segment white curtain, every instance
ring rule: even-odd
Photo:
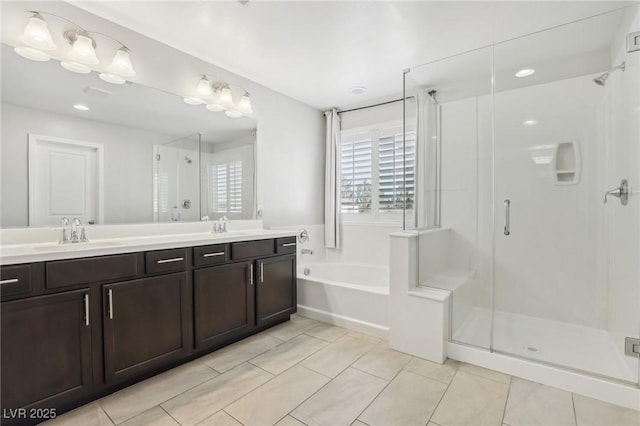
[[[330,111],[325,112],[326,124],[325,194],[325,247],[339,249],[340,241],[340,232],[341,190],[340,163],[340,118],[335,108]]]
[[[415,228],[422,228],[437,225],[439,220],[438,213],[438,175],[439,137],[439,111],[440,107],[424,87],[417,92],[417,129],[416,152],[416,172]]]

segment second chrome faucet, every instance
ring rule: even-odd
[[[81,224],[80,219],[74,218],[71,222],[67,217],[63,217],[60,222],[62,226],[60,235],[59,244],[78,243],[88,242],[88,238],[86,236],[86,232],[84,227],[80,230],[80,235],[78,235],[78,228]],[[70,231],[68,236],[67,231]]]

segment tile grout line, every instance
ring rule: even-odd
[[[118,424],[113,420],[99,402],[100,401],[96,401],[97,404],[100,410],[104,413],[114,426]],[[71,412],[72,411],[68,411],[67,413]]]
[[[475,373],[472,371],[463,370],[464,373],[472,375],[476,377],[480,377],[497,383],[509,385],[510,386],[512,376],[498,371],[489,369],[484,369],[486,370],[502,374],[509,377],[509,382],[507,383],[500,381],[496,379],[481,375],[482,374]],[[461,364],[465,364],[480,368],[485,368],[473,365],[475,364],[471,364],[464,362],[457,361]]]
[[[447,393],[449,389],[451,384],[454,380],[457,375],[459,370],[458,371],[459,365],[455,372],[450,381],[446,386],[445,390],[442,394],[438,402],[434,407],[433,411],[429,417],[429,418],[426,423],[429,423],[436,412],[439,406]],[[438,425],[437,423],[433,422],[434,423]]]
[[[225,413],[242,425],[244,426],[244,423],[239,419],[235,417],[230,413],[226,411],[225,407],[219,411],[217,412],[223,412]],[[227,407],[231,405],[230,403]],[[215,412],[212,416],[216,414]]]
[[[114,425],[118,425],[130,420],[156,406],[160,407],[164,403],[181,395],[205,383],[218,377],[224,373],[219,373],[213,368],[206,366],[218,374],[211,378],[198,383],[190,387],[179,393],[172,396],[167,399],[163,400],[152,407],[136,414],[123,420],[119,424],[112,420]],[[142,381],[129,386],[124,388],[107,396],[115,395],[114,394],[128,389],[139,384],[144,383],[144,381]],[[160,375],[173,370],[187,364],[183,364],[178,366],[164,372],[159,375],[153,376],[145,380],[148,380],[159,377]],[[105,409],[102,410],[108,415]],[[109,416],[110,420],[112,418]]]
[[[501,423],[504,423],[507,409],[508,404],[511,392],[512,386],[512,378],[510,377],[507,394],[507,398],[505,400],[504,407],[502,412]]]
[[[156,406],[158,407],[164,412],[179,425],[181,425],[182,424],[169,413],[169,412],[159,405]]]
[[[206,362],[207,361],[203,361],[203,363],[216,372],[220,374],[223,374],[231,370],[241,364],[245,362],[248,362],[257,357],[276,348],[287,342],[283,341],[279,343],[275,346],[274,347],[265,349],[264,351],[257,354],[251,358],[224,371],[217,370],[213,367],[209,366]],[[266,335],[267,337],[272,338],[279,340],[282,340],[280,339]],[[214,351],[209,354],[214,354],[218,351]],[[261,334],[259,334],[255,336],[259,336]],[[226,348],[229,346],[225,347]]]
[[[574,421],[576,426],[578,425],[576,408],[575,405],[574,394],[575,393],[571,392],[571,398],[573,411],[574,417]]]
[[[358,415],[357,415],[355,420],[362,421],[358,419],[384,391],[391,383],[400,373],[403,369],[400,369],[394,376],[391,380],[387,381],[385,385],[375,396]],[[362,373],[368,374],[372,376],[377,378],[377,376],[364,372]],[[358,371],[362,371],[360,370],[358,369]]]
[[[306,425],[303,421],[299,419],[292,414],[295,410],[305,403],[308,400],[314,396],[328,385],[333,382],[334,378],[329,377],[323,374],[302,365],[300,364],[308,358],[314,354],[310,355],[293,366],[298,365],[320,375],[329,379],[329,381],[319,388],[303,401],[292,409],[286,414],[294,418],[302,423]],[[337,377],[349,368],[351,368],[352,364],[354,363],[363,356],[370,351],[375,347],[375,343],[367,352],[361,355],[358,359],[354,361],[350,364],[337,375],[335,376]],[[321,348],[318,351],[328,346],[330,345],[326,345]],[[373,377],[377,377],[378,376],[370,375]],[[348,334],[344,333],[346,334],[340,337],[342,337]],[[359,368],[358,371],[362,371]],[[362,372],[368,374],[370,373]],[[287,416],[285,415],[283,418]],[[314,336],[309,336],[312,337]],[[322,339],[317,339],[320,340]],[[340,339],[335,339],[338,340]],[[358,339],[361,340],[363,339]],[[357,421],[357,416],[356,419]]]

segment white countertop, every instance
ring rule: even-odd
[[[79,243],[59,244],[55,242],[29,243],[25,244],[9,244],[0,246],[0,264],[7,265],[98,256],[164,249],[187,247],[284,237],[295,236],[296,231],[286,230],[245,229],[216,234],[209,232],[199,232],[176,234],[152,235],[96,239],[85,243]]]

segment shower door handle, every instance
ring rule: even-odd
[[[619,187],[613,189],[606,192],[604,198],[604,203],[607,204],[607,197],[610,195],[615,197],[620,200],[621,205],[626,206],[628,202],[629,194],[629,189],[628,182],[625,178],[621,182]]]
[[[504,235],[509,237],[510,233],[510,200],[507,198],[504,202],[505,221],[504,230]]]

